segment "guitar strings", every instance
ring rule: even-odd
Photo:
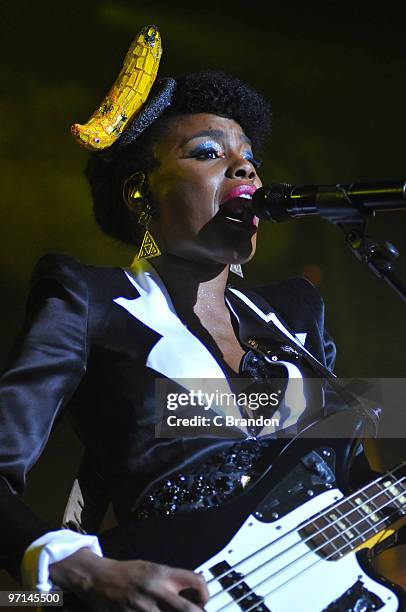
[[[210,598],[211,600],[223,592],[226,592],[244,582],[245,578],[254,572],[272,562],[297,546],[307,542],[314,537],[325,531],[328,528],[335,525],[340,519],[344,518],[350,514],[358,510],[354,508],[338,519],[325,526],[325,527],[314,534],[305,539],[302,539],[283,550],[271,559],[265,561],[255,568],[251,570],[239,581],[233,584],[227,589],[219,591]],[[312,552],[316,552],[339,537],[344,533],[360,523],[366,520],[364,517],[343,531],[338,534],[334,538],[329,539],[316,549],[311,550],[282,568],[279,569],[274,576],[285,570],[288,567],[307,556]],[[380,490],[378,493],[356,508],[358,508],[366,504],[382,493]],[[392,498],[388,503],[378,508],[375,508],[374,512],[377,512],[394,500]],[[394,486],[405,479],[403,478],[392,485]],[[242,559],[237,565],[244,562],[247,559]],[[290,533],[294,532],[297,529],[292,529]],[[266,545],[262,550],[267,549]],[[300,525],[301,530],[304,525]]]
[[[352,494],[346,497],[341,499],[333,505],[328,507],[325,511],[310,517],[308,521],[300,525],[301,530],[302,529],[312,523],[315,519],[324,517],[324,515],[330,512],[341,504],[349,500],[356,495],[358,495],[375,484],[392,474],[393,478],[396,478],[393,473],[402,467],[406,462],[402,462],[399,466],[387,471],[384,475],[377,478]],[[207,584],[225,577],[233,572],[240,565],[266,549],[271,547],[296,531],[296,526],[290,531],[246,557],[242,559],[237,563],[229,568],[222,574],[208,581]],[[356,511],[382,493],[380,490],[378,493],[366,500],[356,508],[353,508],[330,523],[329,523],[315,534],[319,535],[330,527],[334,527],[336,523]],[[290,550],[301,544],[309,541],[315,535],[310,535],[309,537],[293,544],[289,546],[276,555],[271,561],[276,559]],[[210,599],[214,599],[216,596],[233,588],[244,582],[244,577],[242,579],[225,590],[221,590],[214,594]],[[252,571],[255,571],[270,561],[267,561]],[[252,573],[250,571],[245,577]],[[399,479],[396,483],[397,485],[400,481]],[[380,510],[375,508],[375,512]],[[392,486],[396,486],[394,482]],[[324,545],[328,544],[325,541]]]
[[[299,526],[302,530],[317,519],[323,518],[329,513],[345,502],[349,502],[354,497],[366,492],[370,488],[374,485],[377,485],[391,474],[396,481],[394,473],[406,465],[405,461],[365,485],[346,497],[341,498],[336,502],[317,514],[312,516],[306,521]],[[242,564],[259,554],[281,542],[285,538],[297,531],[297,525],[295,527],[268,544],[265,545],[239,561],[221,574],[208,580],[207,585],[226,577],[238,568]],[[317,536],[330,527],[334,526],[339,521],[366,504],[383,491],[366,500],[361,504],[342,515],[336,520],[328,524],[322,529],[318,531]],[[299,544],[300,543],[294,543],[273,558],[275,559]],[[305,543],[314,536],[310,536],[301,542]],[[220,590],[218,593],[225,592]],[[213,595],[213,599],[216,595],[216,594]]]
[[[316,548],[310,550],[298,558],[281,568],[276,572],[260,581],[249,591],[243,594],[240,598],[228,603],[215,612],[221,612],[233,605],[242,602],[256,592],[254,591],[268,582],[311,554],[315,553],[336,539],[340,537],[349,530],[359,523],[365,521],[365,519],[361,519],[337,535]],[[263,596],[264,599],[282,588],[319,563],[327,560],[338,553],[349,545],[348,541],[345,544],[326,557],[318,559],[304,569],[300,571],[278,586],[272,589]],[[393,513],[389,514],[357,536],[351,541],[352,543],[359,539],[361,544],[364,540],[363,536],[398,513],[398,508]],[[247,573],[245,578],[268,564],[278,557],[274,557]],[[391,500],[377,508],[375,512],[379,511],[391,504],[396,499],[405,493],[401,492]],[[257,601],[254,605],[257,606],[261,604]],[[246,612],[253,609],[251,606]]]
[[[293,580],[297,579],[301,575],[305,573],[313,567],[323,561],[327,561],[333,556],[348,546],[348,542],[328,556],[324,558],[319,559],[309,566],[308,566],[300,572],[290,578],[279,586],[272,589],[263,596],[264,598],[268,597],[273,593],[289,584]],[[364,541],[363,536],[370,531],[374,529],[375,526],[368,527],[368,529],[354,539],[361,538],[361,542]],[[397,511],[394,512],[383,518],[376,525],[378,525],[397,514]],[[263,583],[273,578],[273,575],[263,581]],[[252,607],[245,610],[245,612],[249,612],[254,609]],[[221,608],[215,612],[219,612],[225,608]],[[254,605],[258,605],[257,601]],[[258,588],[258,584],[255,588]]]
[[[321,534],[329,528],[334,526],[338,522],[370,502],[376,497],[385,493],[381,490],[373,496],[355,508],[353,508],[310,536],[295,543],[283,550],[271,559],[269,559],[250,571],[240,580],[232,584],[226,589],[221,589],[210,597],[211,601],[221,594],[234,588],[243,582],[252,573],[272,562],[297,546],[307,542],[314,537]],[[369,520],[367,516],[362,518],[338,534],[333,538],[329,539],[316,549],[310,550],[300,557],[277,571],[275,576],[289,567],[293,564],[301,560],[312,552],[316,552],[336,539],[340,537],[344,533],[360,523]],[[277,541],[274,541],[247,557],[241,560],[221,575],[208,581],[208,584],[235,571],[235,568],[267,548],[271,548]],[[381,477],[378,478],[346,498],[341,499],[339,503],[344,503],[367,488],[378,482],[402,467],[405,461],[399,466],[394,468]],[[339,504],[336,504],[332,507],[328,507],[325,512],[312,517],[312,519],[300,525],[300,529],[302,529],[317,518],[321,518]],[[377,512],[405,493],[401,493],[379,508],[375,507],[373,512]],[[294,529],[277,539],[280,540],[298,530]],[[395,486],[404,480],[406,477],[400,479],[395,481],[391,486]]]
[[[328,557],[319,559],[299,572],[277,587],[273,589],[263,596],[264,598],[275,592],[285,586],[290,582],[295,579],[302,574],[306,572],[314,566],[323,561],[328,560],[332,556],[336,554],[344,548],[348,546],[348,541],[341,548],[336,550],[330,555]],[[309,552],[282,568],[277,572],[271,576],[264,579],[253,588],[256,589],[267,582],[272,579],[278,574],[305,557],[311,552],[315,552],[327,544],[327,542],[320,547]],[[221,608],[220,608],[215,612],[219,612],[234,604],[242,601],[254,593],[253,589],[246,593],[240,598],[237,600],[230,602]],[[375,526],[368,527],[368,529],[354,539],[361,539],[363,542],[363,535],[374,529]],[[397,510],[388,516],[382,519],[376,525],[378,525],[383,522],[397,513]],[[258,601],[254,605],[260,605]],[[253,609],[251,608],[247,609],[246,612]],[[267,564],[264,562],[261,567]]]

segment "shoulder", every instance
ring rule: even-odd
[[[299,277],[284,280],[274,283],[252,288],[251,291],[260,295],[277,311],[283,313],[287,316],[293,316],[300,313],[304,310],[316,317],[322,316],[324,309],[324,303],[319,291],[311,282],[304,278]]]
[[[27,311],[43,308],[44,304],[50,301],[66,311],[68,309],[76,319],[87,320],[88,330],[91,337],[95,337],[110,319],[111,310],[113,309],[114,299],[120,296],[132,299],[139,296],[136,289],[129,281],[124,269],[120,267],[97,266],[83,263],[72,257],[63,253],[49,252],[39,259],[34,268],[31,277],[30,290],[27,302]]]
[[[318,290],[310,282],[303,278],[291,278],[271,284],[250,288],[240,288],[237,290],[241,292],[263,312],[274,311],[285,324],[292,329],[303,331],[317,328],[319,334],[324,327],[324,303]]]
[[[256,288],[255,291],[266,299],[270,306],[274,308],[292,327],[300,327],[304,329],[315,330],[317,336],[323,344],[322,352],[318,341],[310,347],[313,351],[329,369],[333,369],[336,353],[335,343],[324,328],[324,301],[318,289],[311,282],[304,278],[291,278],[275,284]]]
[[[128,281],[123,268],[119,267],[97,266],[84,263],[70,256],[63,253],[53,252],[49,252],[39,259],[33,269],[31,277],[31,288],[43,283],[53,281],[68,289],[70,288],[84,291],[90,294],[100,294],[125,290],[132,287]]]
[[[134,299],[136,291],[128,280],[123,268],[117,267],[97,266],[83,263],[72,257],[62,253],[50,252],[40,258],[33,269],[31,277],[29,300],[53,296],[104,308],[104,304],[109,304],[118,295]]]
[[[46,279],[64,280],[75,279],[86,281],[91,280],[93,276],[97,276],[97,274],[108,275],[108,271],[114,270],[114,268],[108,268],[98,267],[83,263],[72,257],[63,253],[55,252],[49,252],[44,255],[38,260],[33,269],[31,279],[33,283]]]

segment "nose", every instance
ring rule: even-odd
[[[239,155],[234,157],[233,157],[228,166],[226,173],[227,178],[243,178],[252,180],[256,177],[256,173],[255,169],[250,161],[243,157]]]

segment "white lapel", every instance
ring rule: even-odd
[[[188,330],[177,315],[165,286],[155,269],[145,260],[139,261],[135,259],[130,268],[124,271],[128,279],[137,290],[141,296],[134,299],[119,297],[113,300],[141,322],[162,336],[147,355],[146,366],[177,382],[181,386],[191,391],[201,389],[206,393],[211,394],[218,392],[231,394],[231,390],[224,372],[216,360],[201,341]],[[233,414],[236,418],[241,416],[236,407],[227,405],[227,414]],[[212,409],[219,414],[223,414],[222,410],[212,405]]]
[[[284,400],[272,416],[279,420],[278,430],[294,425],[306,407],[306,401],[304,393],[304,383],[301,371],[297,366],[289,362],[281,361],[271,361],[266,357],[271,366],[279,364],[285,367],[289,381],[285,393]],[[307,332],[298,332],[293,335],[279,319],[275,313],[271,310],[267,312],[262,311],[258,306],[243,293],[236,289],[230,287],[229,289],[238,297],[256,314],[267,324],[272,324],[293,343],[315,359],[322,365],[304,346],[307,335]],[[274,433],[275,429],[273,426],[266,426],[261,431],[261,436]],[[230,301],[227,300],[229,307],[238,319],[238,316]]]
[[[230,287],[229,290],[231,291],[248,306],[266,323],[271,323],[292,342],[303,351],[303,350],[323,367],[322,365],[304,346],[307,335],[307,332],[298,332],[294,335],[289,331],[272,310],[267,313],[263,312],[258,306],[243,293],[236,289]]]
[[[144,260],[133,262],[129,270],[125,270],[127,277],[141,295],[136,299],[116,298],[114,301],[147,326],[162,336],[152,349],[148,356],[146,365],[170,378],[225,378],[225,374],[217,362],[201,341],[192,334],[180,320],[176,313],[168,293],[158,274],[150,264]]]

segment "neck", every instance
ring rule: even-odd
[[[160,275],[170,295],[175,308],[179,316],[186,319],[193,314],[200,316],[219,313],[227,310],[224,301],[224,294],[228,276],[228,265],[219,264],[208,265],[204,262],[195,262],[168,254],[164,254],[150,261]]]
[[[306,535],[310,535],[309,544],[316,549],[320,555],[332,560],[336,560],[346,554],[361,547],[370,548],[390,535],[400,527],[405,522],[406,504],[406,461],[395,468],[344,498],[333,506],[316,516],[314,520],[308,523],[303,530]]]

